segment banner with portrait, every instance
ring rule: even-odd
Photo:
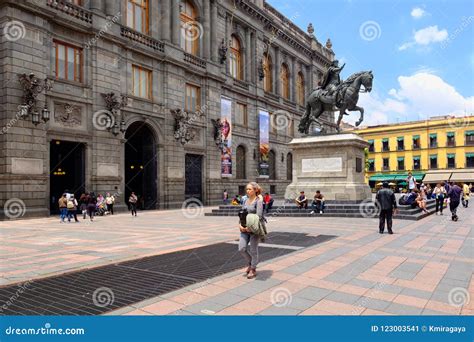
[[[259,149],[260,153],[259,174],[259,178],[269,178],[269,151],[270,153],[269,144],[269,113],[264,110],[259,110]]]
[[[232,101],[227,98],[221,97],[221,132],[220,132],[223,145],[221,152],[221,177],[232,177],[232,121],[231,123],[232,115]]]

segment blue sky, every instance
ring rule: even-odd
[[[345,80],[352,73],[362,70],[372,70],[374,74],[374,86],[371,94],[361,94],[360,104],[366,109],[366,119],[364,125],[392,123],[423,119],[438,115],[470,115],[474,113],[474,0],[434,0],[430,1],[386,0],[266,0],[305,31],[310,21],[314,26],[316,38],[323,44],[330,37],[337,60],[347,63],[342,75]],[[354,123],[359,116],[355,112],[347,121]]]

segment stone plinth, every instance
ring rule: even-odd
[[[285,199],[292,200],[296,198],[304,190],[307,197],[311,201],[317,189],[321,191],[327,201],[362,201],[371,198],[371,189],[365,182],[365,158],[364,149],[370,145],[355,133],[333,134],[293,139],[289,145],[293,152],[293,182],[286,188]]]

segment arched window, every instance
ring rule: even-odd
[[[288,153],[287,156],[287,180],[291,181],[293,180],[293,176],[292,161],[293,163],[292,153]]]
[[[241,46],[239,41],[235,35],[232,35],[230,50],[230,72],[232,76],[233,77],[237,79],[242,80],[242,55]]]
[[[288,100],[290,95],[290,91],[289,80],[290,75],[288,66],[286,64],[282,64],[281,69],[280,77],[281,87],[281,94],[283,98]]]
[[[297,92],[297,102],[300,106],[304,106],[305,98],[305,83],[303,74],[300,71],[297,76],[297,82],[296,86]]]
[[[269,54],[265,53],[263,57],[264,83],[264,90],[267,92],[272,92],[273,90],[273,76],[272,78],[273,68],[271,58]]]
[[[246,155],[245,148],[241,145],[237,147],[236,154],[236,165],[237,169],[236,178],[239,179],[246,179]]]
[[[269,179],[271,180],[275,180],[276,178],[276,155],[274,151],[272,150],[270,150],[269,155]]]
[[[188,0],[181,1],[180,9],[181,9],[180,17],[181,23],[181,30],[180,45],[183,50],[188,53],[195,55],[199,54],[199,44],[201,36],[204,33],[200,31],[200,26],[197,21],[197,11],[194,5]]]

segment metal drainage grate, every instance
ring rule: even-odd
[[[223,243],[134,260],[37,280],[30,282],[23,292],[19,292],[20,287],[16,285],[0,288],[0,315],[97,315],[170,292],[207,279],[233,271],[243,267],[243,260],[234,244]],[[291,245],[297,243],[301,244],[305,243],[304,237],[290,233],[274,233],[269,236],[270,243]],[[260,246],[259,251],[259,257],[262,262],[291,253],[291,249],[267,247]],[[319,239],[307,236],[312,245],[329,240],[323,238]]]
[[[333,239],[337,237],[332,235],[323,235],[311,236],[305,233],[283,232],[272,232],[268,234],[265,243],[277,245],[281,245],[301,247],[308,247],[322,243]]]

